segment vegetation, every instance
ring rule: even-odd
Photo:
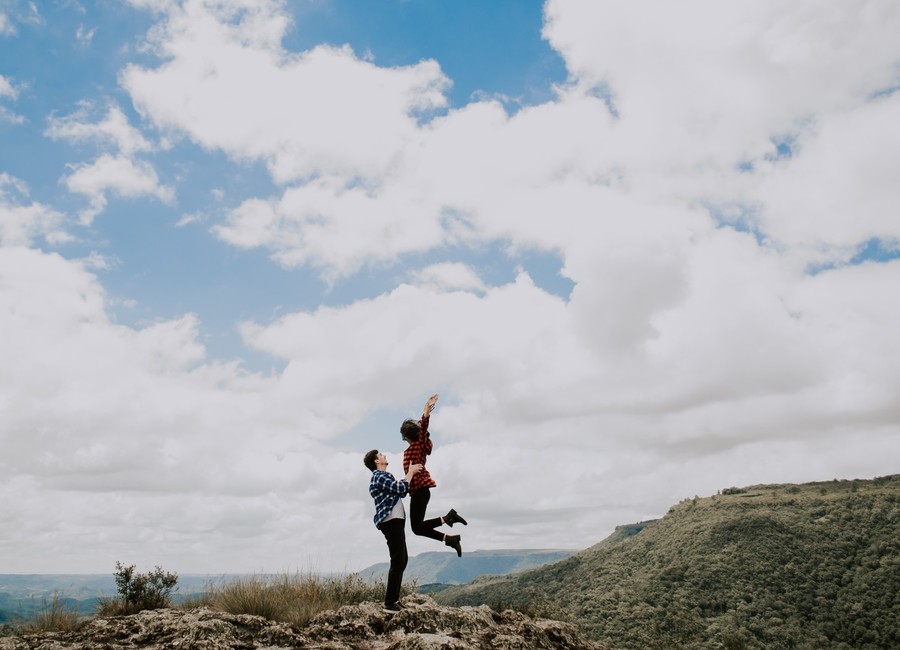
[[[98,609],[98,615],[107,616],[135,614],[140,611],[170,607],[172,603],[171,596],[176,586],[178,578],[177,574],[165,572],[158,566],[152,571],[144,574],[136,573],[134,565],[126,566],[117,561],[114,575],[119,598],[101,600]]]
[[[685,499],[660,520],[621,528],[611,538],[564,561],[513,576],[487,577],[433,594],[437,601],[449,605],[482,604],[551,611],[554,607],[593,638],[619,648],[829,649],[833,650],[900,648],[900,474],[871,480],[729,488],[714,497]]]
[[[205,606],[220,611],[236,614],[250,614],[262,616],[270,620],[304,626],[319,612],[370,601],[383,600],[385,586],[383,581],[366,581],[358,573],[341,577],[321,578],[313,573],[299,573],[276,576],[256,575],[225,579],[218,583],[207,584],[204,591],[179,599],[178,609],[192,609]],[[135,566],[125,566],[117,561],[115,577],[119,598],[101,599],[95,615],[103,617],[131,614],[148,609],[168,608],[174,606],[172,592],[177,582],[177,574],[164,572],[159,566],[147,574],[135,573]],[[30,620],[0,625],[0,636],[49,631],[68,631],[76,629],[83,620],[70,599],[63,599],[54,594],[53,600],[33,612]],[[417,586],[414,580],[404,584],[402,596],[417,592]]]
[[[365,582],[357,573],[338,578],[321,578],[311,573],[277,576],[252,576],[236,579],[213,587],[208,597],[208,605],[218,610],[236,614],[250,614],[262,616],[270,620],[305,626],[318,612],[337,609],[345,605],[353,605],[368,601],[381,601],[384,593],[384,584]]]
[[[21,630],[27,633],[56,632],[74,631],[81,626],[81,620],[75,607],[65,599],[61,598],[55,592],[50,601],[43,599],[41,608],[36,611],[32,620],[25,624]]]

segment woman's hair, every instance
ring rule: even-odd
[[[364,465],[373,472],[376,468],[375,462],[376,458],[379,453],[378,449],[373,449],[365,454],[364,459]]]
[[[420,427],[417,421],[411,419],[407,419],[402,424],[400,430],[403,438],[411,442],[414,442],[418,440],[420,435]]]

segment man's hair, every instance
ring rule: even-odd
[[[376,468],[375,461],[376,457],[379,453],[378,449],[373,449],[365,454],[364,459],[364,465],[369,469],[374,472]]]
[[[417,421],[411,419],[407,419],[402,424],[400,430],[403,438],[412,442],[418,441],[420,434],[420,427]]]

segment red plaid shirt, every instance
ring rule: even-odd
[[[428,429],[429,417],[424,415],[419,422],[420,434],[418,441],[410,442],[408,447],[404,452],[403,463],[404,473],[407,473],[411,464],[419,464],[423,466],[421,470],[414,475],[409,485],[409,493],[411,494],[422,488],[429,487],[436,487],[437,485],[425,467],[426,456],[431,454],[433,446]]]

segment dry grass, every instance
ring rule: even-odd
[[[81,621],[76,609],[59,597],[55,592],[50,601],[43,600],[43,607],[34,614],[34,618],[22,626],[21,630],[26,633],[57,632],[74,631],[80,627]]]
[[[234,580],[214,587],[209,601],[213,608],[235,614],[250,614],[262,616],[270,620],[304,626],[319,612],[368,601],[381,601],[384,593],[384,583],[368,583],[355,574],[334,578],[321,578],[313,573],[295,573],[276,576],[250,576]]]

